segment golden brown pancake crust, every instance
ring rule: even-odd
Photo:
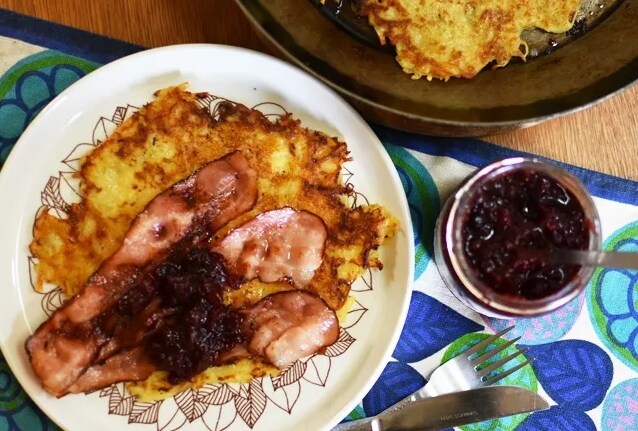
[[[521,36],[522,30],[538,28],[551,32],[564,32],[572,27],[576,12],[580,5],[580,0],[367,0],[358,0],[358,12],[366,16],[376,31],[382,44],[389,40],[396,48],[398,61],[404,71],[416,79],[424,76],[428,79],[436,78],[446,80],[451,77],[472,78],[489,63],[494,62],[494,67],[506,66],[512,57],[526,58],[527,46]]]
[[[224,102],[218,105],[213,118],[200,102],[206,95],[192,94],[180,86],[157,91],[156,98],[119,126],[110,137],[86,156],[77,175],[81,183],[81,201],[71,206],[66,218],[60,219],[45,207],[37,218],[30,250],[38,259],[38,285],[48,282],[58,285],[69,295],[75,294],[103,260],[117,249],[132,220],[154,196],[200,167],[233,151],[240,150],[258,173],[258,199],[252,210],[233,220],[217,232],[216,239],[261,212],[286,206],[315,213],[323,219],[328,229],[324,260],[307,289],[319,294],[334,310],[340,308],[347,298],[351,284],[366,268],[382,266],[374,252],[396,228],[396,222],[381,206],[373,205],[352,208],[344,203],[351,189],[342,183],[342,166],[349,158],[346,144],[337,139],[303,127],[290,115],[284,115],[273,123],[260,112],[241,105]],[[292,288],[285,282],[265,286],[255,279],[239,290],[228,295],[226,300],[237,307],[255,302],[268,293]]]

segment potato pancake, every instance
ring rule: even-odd
[[[334,309],[341,309],[348,296],[351,283],[367,268],[382,267],[374,252],[397,229],[396,221],[379,205],[369,205],[352,208],[346,204],[346,197],[353,191],[342,183],[342,166],[348,159],[347,144],[322,133],[304,128],[289,113],[272,122],[259,111],[228,102],[217,105],[214,119],[199,101],[208,95],[190,93],[183,87],[173,87],[156,92],[155,99],[126,120],[108,139],[84,157],[78,176],[81,186],[81,201],[71,206],[66,218],[61,219],[44,210],[36,220],[31,251],[37,259],[38,286],[48,282],[60,286],[69,297],[76,293],[104,259],[118,248],[132,220],[154,196],[200,167],[235,150],[240,150],[258,173],[258,199],[252,210],[233,220],[214,235],[213,241],[262,212],[286,206],[310,211],[323,219],[329,231],[323,262],[307,289],[317,293]],[[227,295],[226,301],[236,307],[253,303],[269,293],[292,288],[286,283],[265,284],[256,280]]]
[[[368,17],[369,22],[375,29],[382,44],[388,40],[396,47],[397,59],[403,70],[415,79],[425,76],[429,80],[435,78],[446,80],[451,77],[472,78],[489,63],[494,62],[494,67],[506,66],[512,57],[526,58],[528,49],[520,34],[525,30],[537,28],[553,33],[565,32],[573,26],[576,13],[580,5],[580,0],[424,0],[358,0],[358,13]]]
[[[312,212],[322,218],[328,230],[323,260],[313,279],[305,288],[321,296],[342,317],[352,303],[349,294],[351,283],[369,268],[383,268],[375,252],[398,229],[397,221],[381,206],[373,204],[353,207],[347,203],[354,190],[342,181],[342,165],[349,160],[347,145],[336,138],[305,128],[288,113],[273,122],[257,110],[229,102],[221,102],[210,113],[204,102],[210,95],[189,93],[184,85],[157,91],[154,100],[129,117],[102,143],[85,156],[76,175],[80,183],[81,200],[71,205],[64,217],[58,218],[53,210],[41,209],[36,219],[30,250],[37,259],[38,289],[48,282],[60,286],[69,297],[78,293],[88,278],[104,260],[118,249],[133,219],[158,194],[204,165],[239,149],[257,172],[258,197],[255,206],[220,229],[210,240],[216,240],[260,213],[285,206]],[[198,386],[211,381],[245,381],[251,377],[279,372],[273,367],[257,359],[223,367],[215,367],[176,387],[166,382],[165,373],[157,372],[146,381],[129,384],[131,391],[143,400],[165,398],[186,385]],[[256,279],[245,284],[238,290],[225,293],[224,301],[235,308],[255,303],[268,294],[294,288],[285,282],[263,283]]]

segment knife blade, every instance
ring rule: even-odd
[[[501,385],[486,387],[421,399],[405,406],[401,410],[362,420],[352,422],[353,427],[348,427],[349,430],[366,431],[425,431],[438,430],[518,414],[548,409],[550,405],[535,392],[520,387]]]

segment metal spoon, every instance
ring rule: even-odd
[[[595,251],[577,250],[559,249],[555,249],[550,254],[549,259],[556,263],[576,264],[589,266],[610,267],[638,270],[638,253],[630,252],[617,252]]]

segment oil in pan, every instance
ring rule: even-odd
[[[524,31],[522,37],[528,45],[528,59],[537,57],[548,54],[557,48],[576,39],[601,22],[621,4],[623,0],[582,0],[579,10],[576,15],[573,28],[564,33],[550,33],[537,29]]]

